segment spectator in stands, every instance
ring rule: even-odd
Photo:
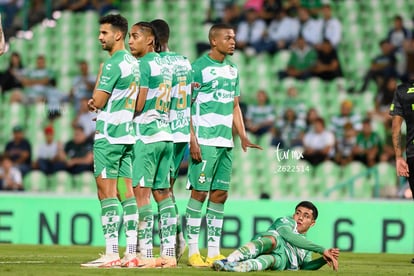
[[[305,128],[305,122],[297,117],[297,116],[293,108],[286,108],[283,117],[278,120],[277,121],[273,130],[273,134],[272,145],[277,147],[279,144],[279,148],[291,148],[303,145],[303,140]]]
[[[321,37],[322,43],[325,39],[329,41],[333,48],[337,48],[341,40],[342,33],[342,25],[340,21],[336,18],[332,16],[332,10],[330,4],[324,4],[322,10],[322,14],[323,18],[322,20]],[[324,46],[323,44],[319,44],[315,46],[318,50],[319,49]]]
[[[93,143],[87,137],[84,132],[83,128],[80,126],[76,126],[74,129],[74,134],[73,139],[67,142],[64,148],[66,163],[66,167],[68,171],[73,174],[78,174],[87,171],[93,171],[93,151],[92,153]]]
[[[3,25],[3,32],[4,30],[5,39],[8,40],[15,33],[16,29],[14,23],[16,16],[23,5],[23,1],[9,0],[2,0],[0,3],[0,11],[2,15],[3,13],[3,18],[0,17],[0,19]]]
[[[44,100],[46,95],[47,87],[49,85],[50,81],[54,76],[53,72],[46,67],[46,63],[45,56],[39,55],[36,60],[36,68],[32,69],[25,70],[22,80],[22,83],[24,87],[24,96],[27,101],[31,102]]]
[[[357,134],[352,125],[352,123],[348,122],[344,125],[344,132],[343,136],[337,139],[336,142],[335,158],[335,162],[342,166],[346,166],[349,163],[354,160],[353,154],[353,150],[356,144],[356,134]]]
[[[79,68],[79,75],[76,75],[73,80],[72,87],[69,94],[69,99],[73,102],[76,111],[79,111],[80,104],[81,98],[91,98],[95,84],[96,80],[96,75],[89,73],[89,69],[88,64],[85,60],[81,60],[78,64]]]
[[[337,52],[335,48],[333,48],[329,40],[325,38],[323,42],[317,51],[317,60],[316,64],[313,69],[313,74],[318,77],[325,81],[330,81],[338,77],[342,77],[342,72]]]
[[[63,100],[65,97],[62,92],[57,88],[55,79],[50,79],[49,83],[46,90],[45,96],[47,104],[48,114],[48,118],[51,122],[51,123],[57,118],[61,116],[61,104]]]
[[[72,123],[72,127],[81,126],[84,131],[85,135],[89,138],[87,139],[93,140],[96,128],[96,118],[97,114],[93,112],[90,112],[88,106],[88,98],[82,98],[80,101],[80,108],[75,118]]]
[[[22,75],[24,70],[20,54],[16,52],[12,52],[10,58],[9,65],[6,71],[1,73],[0,81],[0,85],[3,93],[8,92],[12,92],[10,100],[12,102],[21,102],[22,98],[22,90],[23,86],[21,82]]]
[[[209,6],[207,10],[206,18],[205,22],[212,23],[222,22],[222,20],[224,17],[225,9],[231,7],[235,9],[235,12],[239,13],[238,9],[237,2],[236,0],[210,0],[209,2]]]
[[[22,191],[23,189],[22,176],[21,172],[17,168],[13,166],[13,162],[8,155],[4,155],[0,157],[0,190],[17,191]]]
[[[60,170],[66,170],[66,163],[65,156],[62,143],[54,139],[54,130],[52,126],[48,125],[44,130],[45,139],[45,143],[41,144],[38,149],[37,159],[34,163],[32,168],[37,169],[48,175],[52,174]]]
[[[394,18],[393,28],[390,29],[388,33],[387,40],[390,42],[392,49],[393,52],[401,51],[403,48],[404,41],[411,39],[412,35],[411,31],[410,31],[404,26],[403,19],[401,15],[396,15]]]
[[[367,118],[363,120],[363,124],[362,131],[357,134],[356,143],[353,149],[353,152],[355,160],[359,161],[365,164],[366,166],[371,167],[378,163],[381,152],[382,146],[381,140],[378,134],[372,131],[371,120]]]
[[[5,149],[4,153],[11,159],[14,164],[20,171],[24,175],[31,170],[31,145],[25,137],[22,126],[17,125],[13,127],[13,139],[7,143]]]
[[[297,38],[298,31],[299,27],[299,21],[296,19],[287,16],[285,10],[281,9],[275,16],[268,27],[262,38],[257,42],[252,45],[257,53],[263,52],[267,52],[273,54],[279,50],[283,49],[287,49]]]
[[[334,134],[330,131],[325,129],[325,123],[323,118],[317,118],[313,123],[312,129],[305,133],[303,141],[304,149],[303,153],[304,159],[308,161],[311,164],[315,166],[326,160],[330,159],[332,156],[335,144],[335,139]]]
[[[322,40],[322,21],[320,20],[311,18],[309,12],[306,8],[299,8],[298,11],[298,16],[300,23],[298,36],[302,36],[309,45],[314,46],[319,44]]]
[[[383,122],[387,121],[392,119],[389,115],[389,110],[390,106],[392,103],[394,95],[395,90],[396,92],[397,84],[397,79],[393,77],[386,80],[380,89],[375,99],[375,117],[379,119]]]
[[[336,139],[342,139],[344,131],[344,127],[347,123],[351,123],[354,129],[358,132],[362,130],[362,119],[360,115],[361,114],[355,113],[353,111],[353,105],[352,101],[348,100],[345,100],[341,103],[340,108],[340,113],[331,117],[331,122],[330,129],[335,135]]]
[[[313,126],[314,121],[319,118],[320,118],[320,115],[317,109],[313,107],[312,107],[308,109],[305,118],[305,133],[311,130]]]
[[[240,21],[238,25],[236,37],[236,47],[240,50],[245,51],[246,54],[250,56],[255,54],[254,44],[260,41],[266,31],[266,24],[264,20],[259,17],[259,13],[256,9],[252,8],[248,8],[248,9],[244,11],[245,15],[245,19]]]
[[[382,149],[380,157],[380,162],[395,162],[395,153],[392,138],[393,140],[392,133],[392,118],[393,117],[389,116],[391,118],[388,118],[383,122],[384,126],[384,130],[385,134],[382,142]],[[401,146],[404,147],[405,142],[403,141]],[[404,136],[406,135],[401,135]]]
[[[268,26],[271,22],[279,12],[283,9],[282,0],[263,0],[262,5],[260,13],[260,17],[265,21]]]
[[[303,37],[299,37],[295,43],[292,49],[290,58],[288,62],[287,69],[284,71],[279,72],[279,78],[291,77],[295,78],[299,80],[305,80],[312,76],[312,71],[316,63],[317,59],[317,54],[315,50],[309,45],[308,45]]]
[[[270,132],[275,120],[274,108],[270,103],[270,101],[265,91],[260,89],[256,94],[257,103],[247,105],[246,124],[246,128],[249,132],[253,134],[258,138],[267,133]]]
[[[92,7],[89,1],[90,0],[60,0],[55,2],[55,9],[60,10],[66,10],[74,12],[83,12],[88,10]]]
[[[113,0],[91,0],[92,8],[94,8],[99,14],[101,16],[105,15],[111,12],[114,13],[119,13],[118,11],[119,9],[117,5],[117,2],[119,1]]]
[[[28,27],[30,28],[39,23],[46,17],[46,1],[42,0],[31,0],[30,3],[29,8],[29,12],[28,10],[27,15]]]
[[[288,108],[289,108],[293,109],[298,119],[305,121],[306,117],[307,110],[306,104],[298,95],[298,90],[296,87],[292,86],[287,89],[287,94],[286,98],[281,104],[281,111],[280,116],[284,116],[283,115]],[[315,116],[319,118],[319,115]]]
[[[325,5],[330,2],[328,2],[325,0],[300,0],[300,6],[308,10],[312,18],[318,18],[319,14],[323,7],[323,5]]]
[[[372,60],[371,65],[369,70],[364,77],[363,84],[359,92],[365,91],[368,85],[371,80],[375,80],[378,88],[384,83],[384,79],[392,77],[397,77],[396,66],[397,61],[393,51],[393,48],[391,44],[388,40],[382,40],[380,43],[381,50],[381,54],[376,57]]]

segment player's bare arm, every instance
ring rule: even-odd
[[[396,158],[396,166],[397,174],[400,176],[408,177],[409,176],[409,172],[408,165],[405,160],[402,156],[401,141],[401,126],[404,119],[400,116],[396,115],[394,115],[392,119],[392,140]]]
[[[144,88],[140,87],[135,110],[138,113],[140,113],[143,109],[145,105],[146,100],[148,92],[148,88]]]
[[[2,18],[1,20],[1,14],[0,17],[0,55],[4,55],[3,54],[5,51],[5,44],[6,46],[5,39],[3,29],[1,22]]]
[[[245,128],[242,113],[239,104],[239,97],[235,97],[234,99],[233,120],[233,124],[236,129],[238,134],[239,134],[241,140],[241,144],[243,151],[246,151],[248,147],[252,148],[256,148],[262,150],[262,148],[258,145],[254,144],[248,139]]]
[[[192,119],[190,116],[190,154],[193,160],[200,162],[202,161],[201,151],[198,142],[197,137],[196,137],[192,123]]]

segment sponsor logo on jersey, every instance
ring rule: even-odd
[[[234,93],[233,91],[217,90],[216,90],[213,97],[215,100],[220,101],[218,100],[233,99],[234,97]]]

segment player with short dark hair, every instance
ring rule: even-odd
[[[335,248],[327,249],[306,239],[305,235],[309,229],[314,225],[318,216],[318,210],[312,202],[306,201],[302,201],[295,207],[295,211],[292,217],[281,217],[275,220],[271,226],[264,232],[258,234],[249,242],[231,253],[226,259],[215,261],[214,266],[215,270],[220,270],[240,272],[259,271],[270,269],[271,270],[316,270],[328,263],[334,270],[338,270],[338,265],[339,249]],[[312,252],[320,253],[324,257],[312,260]]]
[[[407,177],[412,194],[414,196],[414,111],[412,103],[414,102],[414,79],[409,82],[398,85],[398,86],[394,95],[393,101],[390,107],[390,114],[392,117],[392,140],[395,153],[397,176]],[[403,152],[401,142],[401,126],[404,120],[405,122],[407,131],[406,138],[406,160],[403,156]],[[414,263],[414,257],[411,262]]]
[[[224,204],[227,198],[231,179],[232,168],[233,126],[240,136],[242,148],[245,152],[248,147],[261,148],[250,142],[247,137],[239,104],[240,89],[239,84],[239,73],[236,65],[226,58],[235,51],[235,32],[231,26],[224,24],[217,24],[212,26],[209,32],[209,39],[211,48],[210,52],[202,56],[193,63],[193,99],[191,119],[190,148],[191,158],[189,164],[187,188],[191,190],[191,196],[186,209],[188,246],[189,246],[189,265],[196,267],[203,267],[212,266],[213,261],[224,258],[220,253],[220,243],[224,213]],[[206,214],[208,250],[206,261],[201,257],[198,246],[203,203],[209,195]]]
[[[180,221],[180,217],[175,200],[173,188],[178,175],[179,170],[190,140],[190,117],[191,95],[192,71],[191,64],[187,57],[171,51],[168,45],[170,30],[167,22],[161,19],[157,19],[150,22],[155,28],[160,43],[160,47],[159,51],[161,56],[172,66],[172,82],[171,95],[170,118],[170,125],[173,137],[173,151],[170,176],[170,191],[174,204],[177,215],[177,228],[176,251],[177,262],[182,255],[186,246]]]
[[[129,43],[131,53],[139,60],[140,68],[140,76],[139,93],[136,108],[137,116],[133,119],[136,132],[136,142],[134,146],[133,177],[133,184],[139,212],[138,234],[140,251],[139,266],[147,268],[159,266],[166,267],[175,267],[177,263],[175,256],[176,232],[176,223],[177,219],[173,201],[170,195],[169,170],[172,158],[173,140],[169,123],[169,113],[171,98],[171,87],[172,77],[171,68],[161,56],[154,50],[160,47],[154,28],[149,22],[138,22],[131,29]],[[162,245],[161,258],[156,260],[153,255],[153,230],[154,218],[150,199],[152,194],[158,206],[158,213],[160,220],[160,238]]]
[[[101,205],[101,221],[106,244],[106,253],[96,260],[83,264],[86,267],[113,267],[122,265],[128,267],[133,266],[136,258],[137,226],[138,217],[137,206],[132,187],[132,152],[135,141],[133,134],[132,123],[137,95],[137,84],[139,80],[138,62],[125,48],[124,40],[128,26],[127,20],[120,15],[106,15],[99,20],[100,26],[99,40],[103,49],[108,52],[110,56],[101,67],[92,98],[88,103],[90,110],[97,112],[95,140],[93,148],[94,162],[94,170],[98,191],[98,195]],[[126,240],[126,253],[121,261],[119,257],[118,244],[118,234],[122,214],[125,228]],[[125,187],[125,193],[120,195],[123,212],[121,215],[117,183],[118,178],[124,178]]]

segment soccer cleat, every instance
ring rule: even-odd
[[[121,265],[121,261],[118,253],[114,253],[110,254],[104,254],[106,255],[100,254],[100,258],[97,259],[86,263],[81,264],[81,267],[100,267],[105,268],[116,267],[120,267]]]
[[[177,263],[178,263],[186,249],[186,242],[182,232],[178,233],[177,232],[176,239],[176,257]]]
[[[211,258],[209,257],[207,257],[205,263],[208,265],[206,266],[213,267],[213,263],[218,260],[222,260],[227,258],[226,257],[220,254],[216,256]]]
[[[188,260],[188,265],[194,267],[207,267],[209,266],[203,259],[199,253],[197,253],[192,255],[191,255]]]
[[[223,271],[225,266],[227,263],[227,259],[220,259],[222,260],[217,260],[213,262],[213,269],[217,271]]]
[[[157,262],[155,258],[148,258],[138,257],[136,258],[138,263],[138,268],[155,268],[157,267],[157,263]],[[158,266],[159,267],[161,267],[161,265]]]
[[[136,254],[130,253],[125,253],[123,258],[121,260],[121,266],[124,267],[130,267],[128,268],[134,267],[138,267],[139,265],[139,261],[136,256]]]
[[[177,261],[175,257],[167,256],[162,256],[158,258],[157,257],[156,263],[157,261],[157,268],[159,263],[161,268],[173,268],[177,267]]]
[[[244,261],[236,264],[236,265],[232,267],[231,266],[232,270],[228,270],[226,271],[243,272],[248,272],[252,271],[252,267],[250,262],[246,261]]]

